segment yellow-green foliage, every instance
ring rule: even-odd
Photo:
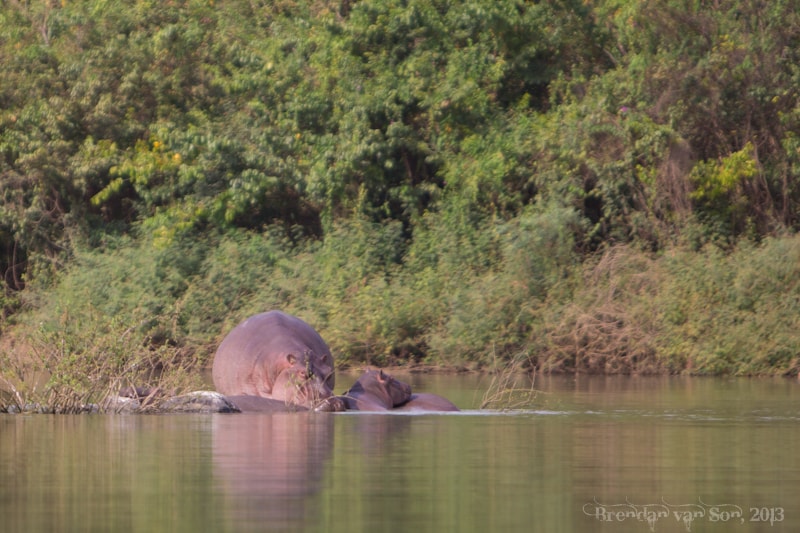
[[[691,197],[698,201],[712,204],[724,199],[729,199],[732,194],[736,193],[737,188],[741,188],[744,181],[757,175],[758,165],[753,156],[754,147],[749,141],[744,148],[725,157],[718,161],[707,161],[697,163],[693,169],[690,177],[697,188],[692,192]]]
[[[173,347],[206,363],[221,335],[247,314],[278,306],[317,325],[343,361],[387,363],[414,360],[478,367],[521,354],[546,369],[605,371],[792,372],[793,325],[779,318],[761,345],[748,306],[790,305],[763,282],[734,305],[722,297],[745,281],[742,261],[754,264],[800,228],[799,10],[793,1],[731,0],[709,8],[702,2],[605,0],[552,2],[435,0],[161,2],[90,0],[82,2],[6,2],[0,14],[0,271],[5,274],[4,312],[27,328],[41,317],[48,323],[65,308],[79,315],[97,313],[134,325],[142,345]],[[753,357],[733,352],[742,323],[751,329]],[[713,300],[724,313],[706,311]]]

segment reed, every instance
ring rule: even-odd
[[[531,365],[527,354],[519,354],[509,362],[501,362],[495,357],[494,369],[491,373],[491,380],[487,389],[483,395],[480,405],[480,409],[510,410],[530,408],[534,404],[539,392],[534,388],[535,378],[535,370],[530,371]]]
[[[189,371],[193,368],[191,359],[185,352],[170,346],[154,347],[134,334],[134,328],[122,327],[113,320],[103,323],[99,320],[93,324],[75,324],[63,319],[60,326],[51,330],[40,329],[26,340],[0,353],[0,392],[0,411],[68,414],[112,410],[121,389],[125,387],[142,387],[179,394],[197,386],[199,379],[196,372]]]

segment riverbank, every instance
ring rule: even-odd
[[[633,2],[522,3],[512,0],[492,2],[346,2],[337,8],[320,2],[135,4],[105,1],[14,4],[0,14],[0,71],[7,82],[0,94],[0,270],[5,276],[0,298],[2,343],[16,337],[19,349],[0,350],[0,368],[14,384],[48,371],[47,387],[80,397],[106,380],[145,381],[152,375],[185,377],[208,364],[222,337],[244,317],[279,308],[304,319],[321,333],[341,366],[419,365],[481,371],[518,366],[539,373],[741,375],[796,375],[800,369],[800,180],[797,14],[788,3],[727,4],[716,9]]]
[[[199,270],[205,274],[183,279],[183,295],[177,299],[164,289],[175,273],[160,261],[159,251],[132,243],[116,250],[78,254],[72,267],[53,286],[26,288],[27,307],[3,327],[0,373],[3,388],[48,406],[56,398],[73,406],[89,403],[87,397],[133,385],[159,386],[167,390],[202,390],[199,369],[209,366],[218,343],[236,323],[253,313],[276,307],[303,318],[317,329],[333,350],[339,369],[373,366],[412,372],[519,372],[582,374],[796,376],[800,367],[800,236],[766,238],[758,243],[744,241],[732,249],[674,247],[654,255],[631,246],[617,246],[564,269],[545,284],[534,269],[513,269],[514,255],[498,258],[500,267],[449,275],[449,269],[423,271],[422,278],[410,268],[397,268],[388,275],[349,276],[356,267],[365,268],[351,247],[342,247],[335,232],[322,247],[285,252],[268,267],[256,258],[275,244],[263,235],[222,239]],[[351,270],[327,269],[329,246],[342,251],[339,258]],[[530,291],[536,278],[545,292]]]

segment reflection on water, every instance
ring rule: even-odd
[[[316,523],[320,508],[312,502],[321,489],[327,463],[333,450],[333,415],[303,412],[299,413],[247,414],[236,416],[213,416],[212,443],[212,460],[215,482],[223,496],[226,521],[234,523],[242,530],[263,531],[267,523],[272,530],[289,530]]]
[[[95,416],[89,415],[0,415],[0,512],[4,531],[142,531],[202,529],[210,521],[213,502],[203,502],[204,490],[210,484],[210,466],[202,435],[208,431],[212,419],[197,417]]]
[[[470,411],[479,402],[486,380],[478,376],[410,376],[414,388],[448,395],[467,411],[445,415],[286,413],[237,415],[123,416],[116,415],[36,416],[0,415],[0,514],[3,531],[366,531],[370,530],[471,531],[795,531],[800,529],[800,461],[796,451],[800,436],[800,387],[792,381],[653,378],[537,378],[536,387],[542,391],[529,410],[503,413]]]

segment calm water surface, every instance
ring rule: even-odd
[[[444,394],[468,411],[444,415],[370,414],[148,415],[0,415],[0,531],[230,532],[249,531],[605,531],[612,532],[685,531],[754,532],[800,531],[800,384],[789,380],[649,378],[548,378],[536,380],[541,392],[529,409],[509,412],[476,411],[489,379],[475,376],[397,375],[418,389]],[[340,376],[343,391],[354,377]]]

